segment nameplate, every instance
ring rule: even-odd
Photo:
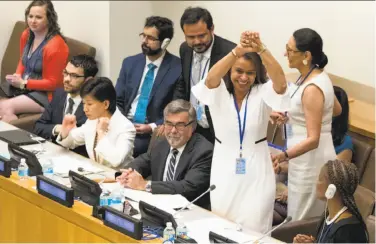
[[[141,240],[141,239],[143,235],[143,226],[142,221],[141,221],[123,213],[123,212],[117,210],[108,206],[103,206],[105,207],[101,207],[102,217],[104,225],[105,225],[118,231],[137,240]]]
[[[37,178],[37,187],[38,193],[67,207],[72,207],[74,203],[74,190],[48,178],[42,175],[38,175]]]
[[[3,177],[9,178],[11,174],[11,161],[9,159],[3,158],[5,157],[0,156],[0,175],[5,176]]]

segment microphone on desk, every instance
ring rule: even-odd
[[[192,201],[190,202],[173,214],[174,219],[175,218],[179,212],[183,211],[185,209],[195,202],[206,194],[214,190],[215,188],[216,190],[216,186],[215,185],[211,185],[208,189],[199,196]]]
[[[271,229],[271,230],[267,232],[262,236],[254,241],[253,242],[253,243],[257,243],[258,242],[268,235],[275,230],[279,228],[283,225],[291,221],[292,219],[291,215],[290,217],[289,215],[282,223]],[[242,243],[246,243],[248,242],[244,242]]]

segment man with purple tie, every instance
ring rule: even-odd
[[[181,74],[181,62],[179,58],[171,54],[166,50],[168,45],[173,37],[174,30],[172,21],[166,18],[157,16],[153,16],[146,19],[143,32],[139,34],[141,42],[142,53],[124,59],[116,85],[117,99],[117,104],[124,115],[134,123],[137,133],[134,148],[134,157],[146,152],[148,147],[153,130],[159,125],[163,123],[163,109],[172,99],[173,92],[176,82]]]

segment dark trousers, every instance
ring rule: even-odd
[[[198,124],[197,125],[196,132],[200,134],[206,138],[207,140],[213,144],[214,144],[215,138],[214,134],[211,132],[210,128],[204,128]]]
[[[134,148],[133,157],[135,158],[140,155],[147,152],[151,137],[151,134],[136,134],[136,137],[134,143]]]

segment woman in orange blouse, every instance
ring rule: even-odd
[[[6,76],[7,82],[17,89],[26,89],[24,95],[19,95],[13,98],[0,101],[0,116],[2,121],[8,122],[17,119],[17,114],[26,113],[41,113],[52,98],[52,94],[55,89],[62,86],[62,72],[66,65],[68,57],[69,51],[68,47],[60,32],[60,28],[57,22],[57,14],[51,1],[49,0],[34,0],[27,8],[25,12],[25,18],[28,28],[22,33],[20,43],[20,51],[21,55],[17,69],[15,74]]]

